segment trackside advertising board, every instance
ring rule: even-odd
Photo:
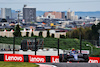
[[[46,61],[46,57],[45,56],[33,55],[28,55],[29,62],[32,63],[45,63]]]
[[[59,63],[59,56],[51,56],[51,63]]]
[[[90,53],[89,50],[82,50],[81,53],[84,54],[89,54]],[[78,50],[78,53],[80,53],[80,50]]]
[[[89,57],[89,59],[88,63],[100,63],[100,57]]]
[[[4,61],[9,61],[20,62],[24,62],[24,58],[22,54],[4,54]]]

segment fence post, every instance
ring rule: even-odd
[[[58,40],[58,57],[59,55],[59,38]]]
[[[80,31],[80,52],[81,54],[82,46],[82,36]]]
[[[15,35],[13,38],[13,54],[15,54]]]
[[[35,36],[35,54],[36,56],[37,45],[37,41],[36,43],[37,38]]]

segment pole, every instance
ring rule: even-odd
[[[59,55],[59,38],[58,40],[58,57]]]
[[[18,12],[18,25],[19,23],[19,10]]]
[[[17,20],[18,22],[19,25],[19,16],[20,10],[19,10],[15,12],[19,13],[18,14],[17,16],[18,18]]]
[[[82,42],[81,33],[80,31],[80,52],[81,54],[82,44],[81,46]]]
[[[13,54],[15,54],[15,36],[14,34],[13,41]]]
[[[37,45],[36,40],[37,40],[35,36],[35,54],[36,56]]]
[[[93,47],[91,46],[90,45],[91,49],[91,55],[93,52]]]
[[[99,47],[100,45],[100,31],[99,33]]]

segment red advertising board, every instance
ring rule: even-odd
[[[29,62],[32,63],[45,63],[46,61],[46,60],[45,56],[33,55],[28,55]]]
[[[20,62],[24,62],[24,58],[22,54],[4,54],[4,61],[9,61]]]
[[[59,56],[51,56],[51,63],[59,63]]]
[[[89,59],[88,63],[100,63],[100,57],[89,57]]]

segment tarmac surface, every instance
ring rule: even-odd
[[[50,64],[58,67],[100,67],[100,64],[98,63],[52,63]]]

